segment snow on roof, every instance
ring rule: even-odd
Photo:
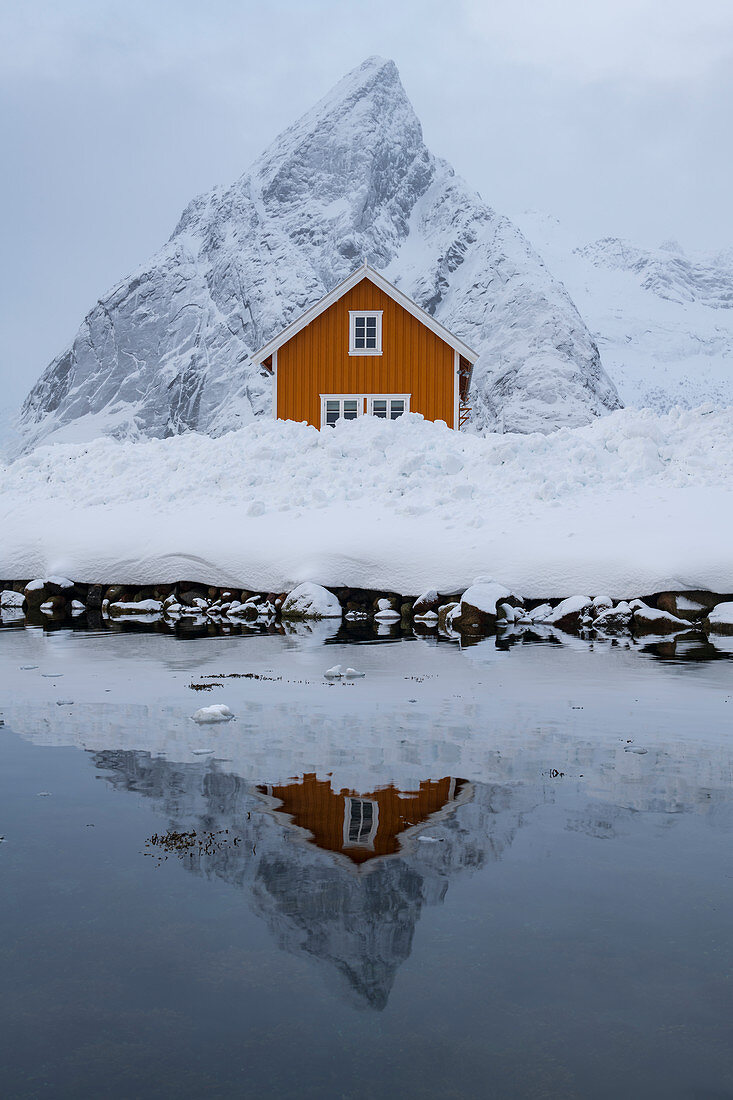
[[[365,261],[331,291],[290,324],[252,356],[253,363],[260,366],[276,351],[361,281],[366,278],[395,301],[473,365],[478,358],[478,353],[474,351],[438,322],[434,318],[375,270]]]

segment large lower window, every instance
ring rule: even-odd
[[[362,395],[321,395],[321,427],[334,426],[338,419],[352,420],[363,414],[364,406],[364,400]]]
[[[410,395],[371,395],[367,397],[367,410],[368,414],[385,419],[396,419],[409,410]]]
[[[334,426],[339,419],[352,420],[365,414],[393,420],[410,411],[410,394],[395,394],[323,394],[321,398],[321,427]]]

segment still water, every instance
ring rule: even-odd
[[[733,662],[730,652],[694,643],[660,650],[541,641],[501,649],[492,638],[466,649],[429,639],[347,646],[325,627],[288,636],[180,639],[152,634],[97,634],[22,627],[0,631],[0,981],[0,1094],[4,1097],[690,1097],[733,1097]],[[197,708],[221,701],[237,720],[208,728],[190,720]],[[329,683],[322,672],[338,662],[367,673],[362,680]]]

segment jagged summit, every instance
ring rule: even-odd
[[[420,124],[392,61],[371,57],[341,80],[317,105],[286,129],[237,181],[196,198],[188,205],[169,241],[152,258],[95,304],[69,348],[51,364],[23,404],[21,423],[28,446],[46,437],[81,439],[96,435],[165,436],[193,429],[218,435],[270,411],[270,385],[252,364],[250,354],[322,296],[365,259],[483,355],[473,375],[473,425],[480,430],[502,421],[507,430],[532,431],[582,423],[619,405],[615,389],[603,371],[595,344],[569,297],[512,223],[500,216],[425,147]]]

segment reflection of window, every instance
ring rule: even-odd
[[[321,427],[334,426],[338,419],[353,420],[363,413],[363,398],[357,395],[321,395]]]
[[[410,409],[410,394],[404,394],[400,395],[372,395],[367,397],[367,413],[380,418],[395,420]]]
[[[344,846],[372,847],[378,826],[378,803],[372,800],[346,797],[345,802],[344,825]]]
[[[363,312],[355,311],[350,311],[349,351],[351,355],[378,355],[382,353],[382,311]]]

